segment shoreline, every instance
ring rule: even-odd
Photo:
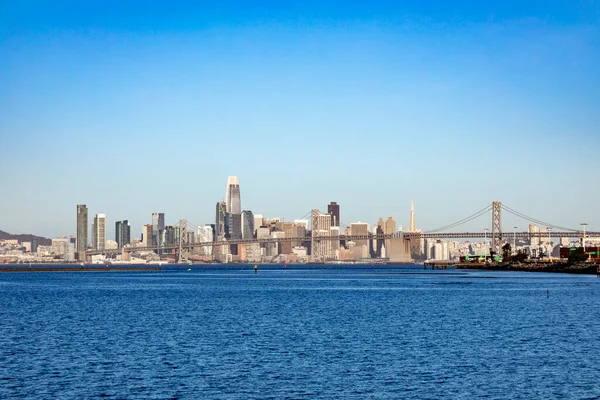
[[[463,264],[458,264],[454,267],[458,269],[486,270],[491,271],[508,271],[531,272],[565,273],[572,274],[587,274],[596,275],[600,274],[600,264],[584,263],[578,263],[570,264],[566,262],[560,262],[551,264],[545,263],[510,263],[488,264],[479,264],[475,263]]]

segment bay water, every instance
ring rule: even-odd
[[[256,274],[251,266],[196,266],[152,272],[0,273],[0,398],[78,399],[83,398],[159,399],[176,398],[203,399],[289,399],[486,398],[600,398],[600,280],[594,275],[581,275],[453,270],[425,271],[422,266],[385,267],[281,266],[260,267]]]

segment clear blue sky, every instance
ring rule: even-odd
[[[458,220],[497,200],[524,213],[555,224],[577,228],[581,221],[600,231],[598,206],[600,174],[600,0],[490,1],[218,1],[211,2],[153,1],[21,1],[0,2],[0,229],[14,233],[33,233],[51,237],[75,233],[76,203],[87,203],[90,214],[107,213],[111,239],[115,220],[130,219],[133,236],[139,237],[142,224],[151,222],[151,212],[165,212],[168,224],[184,217],[196,224],[213,223],[215,203],[224,198],[227,175],[239,175],[243,209],[288,219],[299,218],[315,207],[325,211],[329,200],[341,204],[342,222],[365,221],[373,223],[390,215],[407,228],[411,197],[416,201],[417,227],[429,230]],[[491,225],[488,217],[463,228],[481,231]],[[505,216],[504,229],[527,224]]]

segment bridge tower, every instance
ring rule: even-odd
[[[492,247],[493,251],[495,251],[497,255],[500,254],[502,245],[502,220],[501,213],[502,207],[500,202],[496,201],[492,203]]]
[[[185,239],[186,241],[187,231],[187,220],[183,219],[181,219],[179,225],[179,235],[178,246],[179,244],[178,253],[178,263],[180,264],[184,262],[183,247]]]

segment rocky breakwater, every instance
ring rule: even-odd
[[[577,263],[559,262],[547,263],[537,262],[530,262],[526,263],[470,263],[460,264],[455,267],[458,269],[472,269],[498,271],[514,271],[537,272],[550,272],[561,273],[584,274],[596,274],[600,273],[599,264],[582,262]]]

